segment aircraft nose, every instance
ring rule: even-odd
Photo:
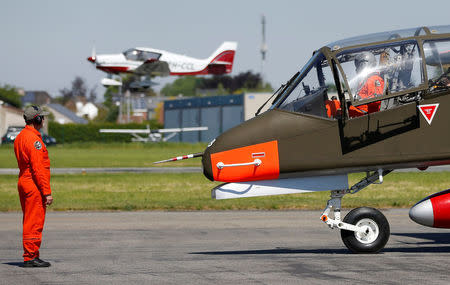
[[[87,60],[93,63],[95,63],[96,60],[95,57],[91,56],[87,58]]]

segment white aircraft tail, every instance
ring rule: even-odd
[[[237,47],[237,42],[225,42],[206,60],[209,62],[208,67],[208,74],[214,74],[231,73],[235,54]]]

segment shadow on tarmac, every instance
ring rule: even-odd
[[[13,266],[19,267],[23,267],[23,262],[6,262],[2,264]]]
[[[217,255],[254,255],[275,254],[350,254],[350,251],[346,249],[313,249],[309,250],[305,249],[300,249],[278,248],[273,249],[255,250],[231,251],[224,251],[202,252],[193,252],[189,254]]]
[[[379,254],[388,253],[450,253],[450,242],[450,233],[392,233],[393,236],[401,236],[415,238],[421,240],[416,242],[402,242],[402,243],[409,246],[401,247],[385,247]],[[214,255],[250,255],[283,254],[342,254],[340,255],[353,254],[345,248],[323,249],[301,249],[279,248],[274,249],[252,250],[227,251],[193,252],[189,254]],[[422,246],[425,245],[429,245],[431,244],[439,244],[439,246]]]
[[[426,240],[427,241],[407,242],[403,242],[406,244],[415,244],[419,245],[432,244],[450,244],[450,232],[444,232],[442,233],[391,233],[391,235],[396,236],[410,237],[413,238],[422,240]]]
[[[346,249],[281,249],[265,249],[261,250],[235,251],[224,251],[202,252],[193,252],[189,254],[206,255],[259,255],[282,254],[322,254],[345,255],[353,255],[350,251]],[[450,253],[450,246],[436,246],[434,247],[401,247],[385,248],[378,254],[389,253]]]

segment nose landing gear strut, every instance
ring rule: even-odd
[[[347,214],[343,220],[341,220],[341,201],[345,194],[354,194],[358,192],[369,185],[374,183],[378,180],[380,185],[383,181],[383,176],[388,174],[393,170],[382,170],[380,169],[372,174],[367,174],[366,178],[357,183],[349,189],[332,191],[330,200],[328,200],[327,205],[322,214],[321,219],[324,222],[331,228],[337,228],[341,230],[341,237],[346,247],[354,253],[376,253],[383,249],[389,239],[390,233],[390,229],[389,224],[385,216],[377,209],[366,207],[362,207],[354,209]]]

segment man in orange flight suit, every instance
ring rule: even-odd
[[[24,267],[49,267],[50,263],[39,259],[39,250],[42,239],[42,233],[45,219],[46,207],[53,203],[53,199],[50,186],[50,162],[47,150],[42,140],[39,130],[43,127],[44,115],[49,115],[37,106],[29,106],[24,110],[25,127],[16,138],[14,142],[14,150],[20,171],[18,182],[18,189],[23,215],[23,231]]]
[[[332,96],[331,99],[332,100],[325,100],[325,105],[327,113],[328,118],[337,118],[340,114],[341,116],[341,109],[340,102],[337,98],[336,96]]]
[[[380,75],[376,72],[371,72],[358,86],[357,94],[361,100],[367,99],[374,98],[383,94],[384,90],[384,81]],[[355,61],[356,72],[357,74],[367,68],[374,68],[376,65],[376,60],[374,55],[370,52],[362,52],[356,56]],[[349,107],[349,117],[357,117],[376,112],[380,110],[381,101],[377,101],[364,105],[360,105],[356,107],[352,106]]]

